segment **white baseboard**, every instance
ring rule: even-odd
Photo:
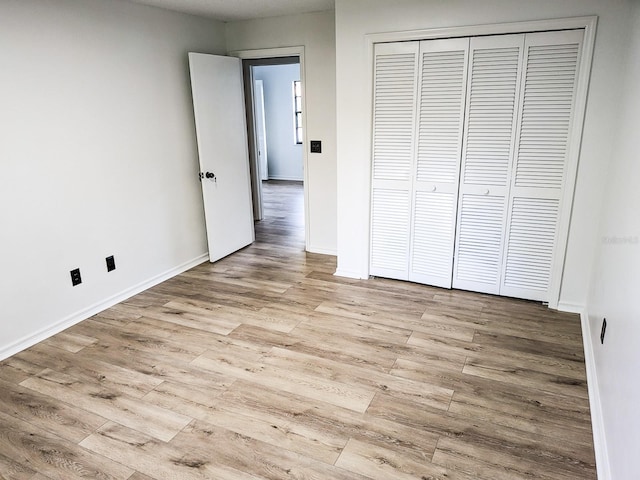
[[[163,282],[208,260],[208,252],[144,281],[106,299],[70,315],[54,324],[22,338],[17,341],[5,346],[0,347],[0,360],[3,360],[52,336],[98,313],[139,293]]]
[[[335,249],[331,249],[319,248],[314,246],[310,246],[306,249],[309,253],[313,253],[326,255],[335,256],[337,255],[337,251]]]
[[[610,467],[604,425],[604,421],[602,411],[602,407],[595,363],[591,331],[587,311],[583,308],[580,312],[584,350],[591,418],[592,429],[597,470],[597,476],[599,480],[611,480]]]
[[[268,180],[290,181],[304,182],[303,181],[305,180],[302,178],[293,177],[279,176],[269,176]]]
[[[357,279],[363,279],[366,278],[362,276],[359,272],[346,270],[342,269],[337,269],[334,275],[337,276],[348,278]]]
[[[571,303],[560,302],[557,306],[557,310],[563,312],[580,314],[581,316],[584,311],[584,305],[573,304]]]

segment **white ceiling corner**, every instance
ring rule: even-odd
[[[199,16],[211,18],[226,22],[287,15],[307,13],[331,10],[335,9],[335,0],[128,0],[134,3],[142,4]]]

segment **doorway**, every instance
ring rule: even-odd
[[[253,94],[258,164],[261,180],[274,180],[303,181],[302,138],[301,120],[302,116],[300,89],[300,63],[281,65],[266,65],[252,66],[254,96]]]
[[[306,153],[304,147],[306,138],[303,90],[303,59],[301,54],[282,56],[272,56],[265,52],[266,57],[247,58],[243,59],[243,70],[249,149],[254,220],[258,231],[262,231],[261,222],[268,226],[288,226],[281,233],[288,231],[292,238],[286,239],[284,235],[275,235],[284,243],[302,243],[306,250],[308,235],[305,176]],[[253,57],[257,52],[251,52]]]
[[[264,215],[263,219],[255,224],[256,243],[272,244],[281,247],[291,247],[299,250],[304,248],[304,215],[303,186],[302,182],[282,180],[267,180],[262,182],[262,192]]]

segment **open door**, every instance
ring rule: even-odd
[[[257,150],[258,162],[261,180],[268,180],[268,157],[266,137],[266,125],[264,105],[264,88],[262,80],[254,80],[254,108]]]
[[[189,61],[203,198],[210,261],[214,262],[252,243],[255,238],[254,234],[245,113],[241,61],[236,58],[196,53],[189,53]]]

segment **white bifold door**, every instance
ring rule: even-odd
[[[547,301],[554,262],[562,260],[554,258],[566,176],[569,139],[573,125],[575,94],[583,30],[493,36],[375,45],[371,257],[370,274],[447,287]]]
[[[571,131],[582,127],[574,125],[575,100],[583,35],[583,31],[566,31],[526,34],[523,74],[524,80],[520,95],[514,158],[510,182],[509,202],[502,267],[500,294],[537,300],[546,301],[554,263],[564,262],[564,258],[554,258],[561,214],[569,215],[568,209],[563,210],[561,205],[568,173],[567,168]]]
[[[487,293],[499,294],[509,188],[516,129],[517,109],[522,68],[522,58],[524,35],[503,35],[475,38],[471,39],[470,66],[470,76],[467,88],[468,94],[465,125],[465,143],[462,156],[458,217],[453,282],[453,287]]]
[[[371,274],[451,288],[458,183],[466,90],[467,62],[469,38],[380,45],[376,46],[372,202]]]

